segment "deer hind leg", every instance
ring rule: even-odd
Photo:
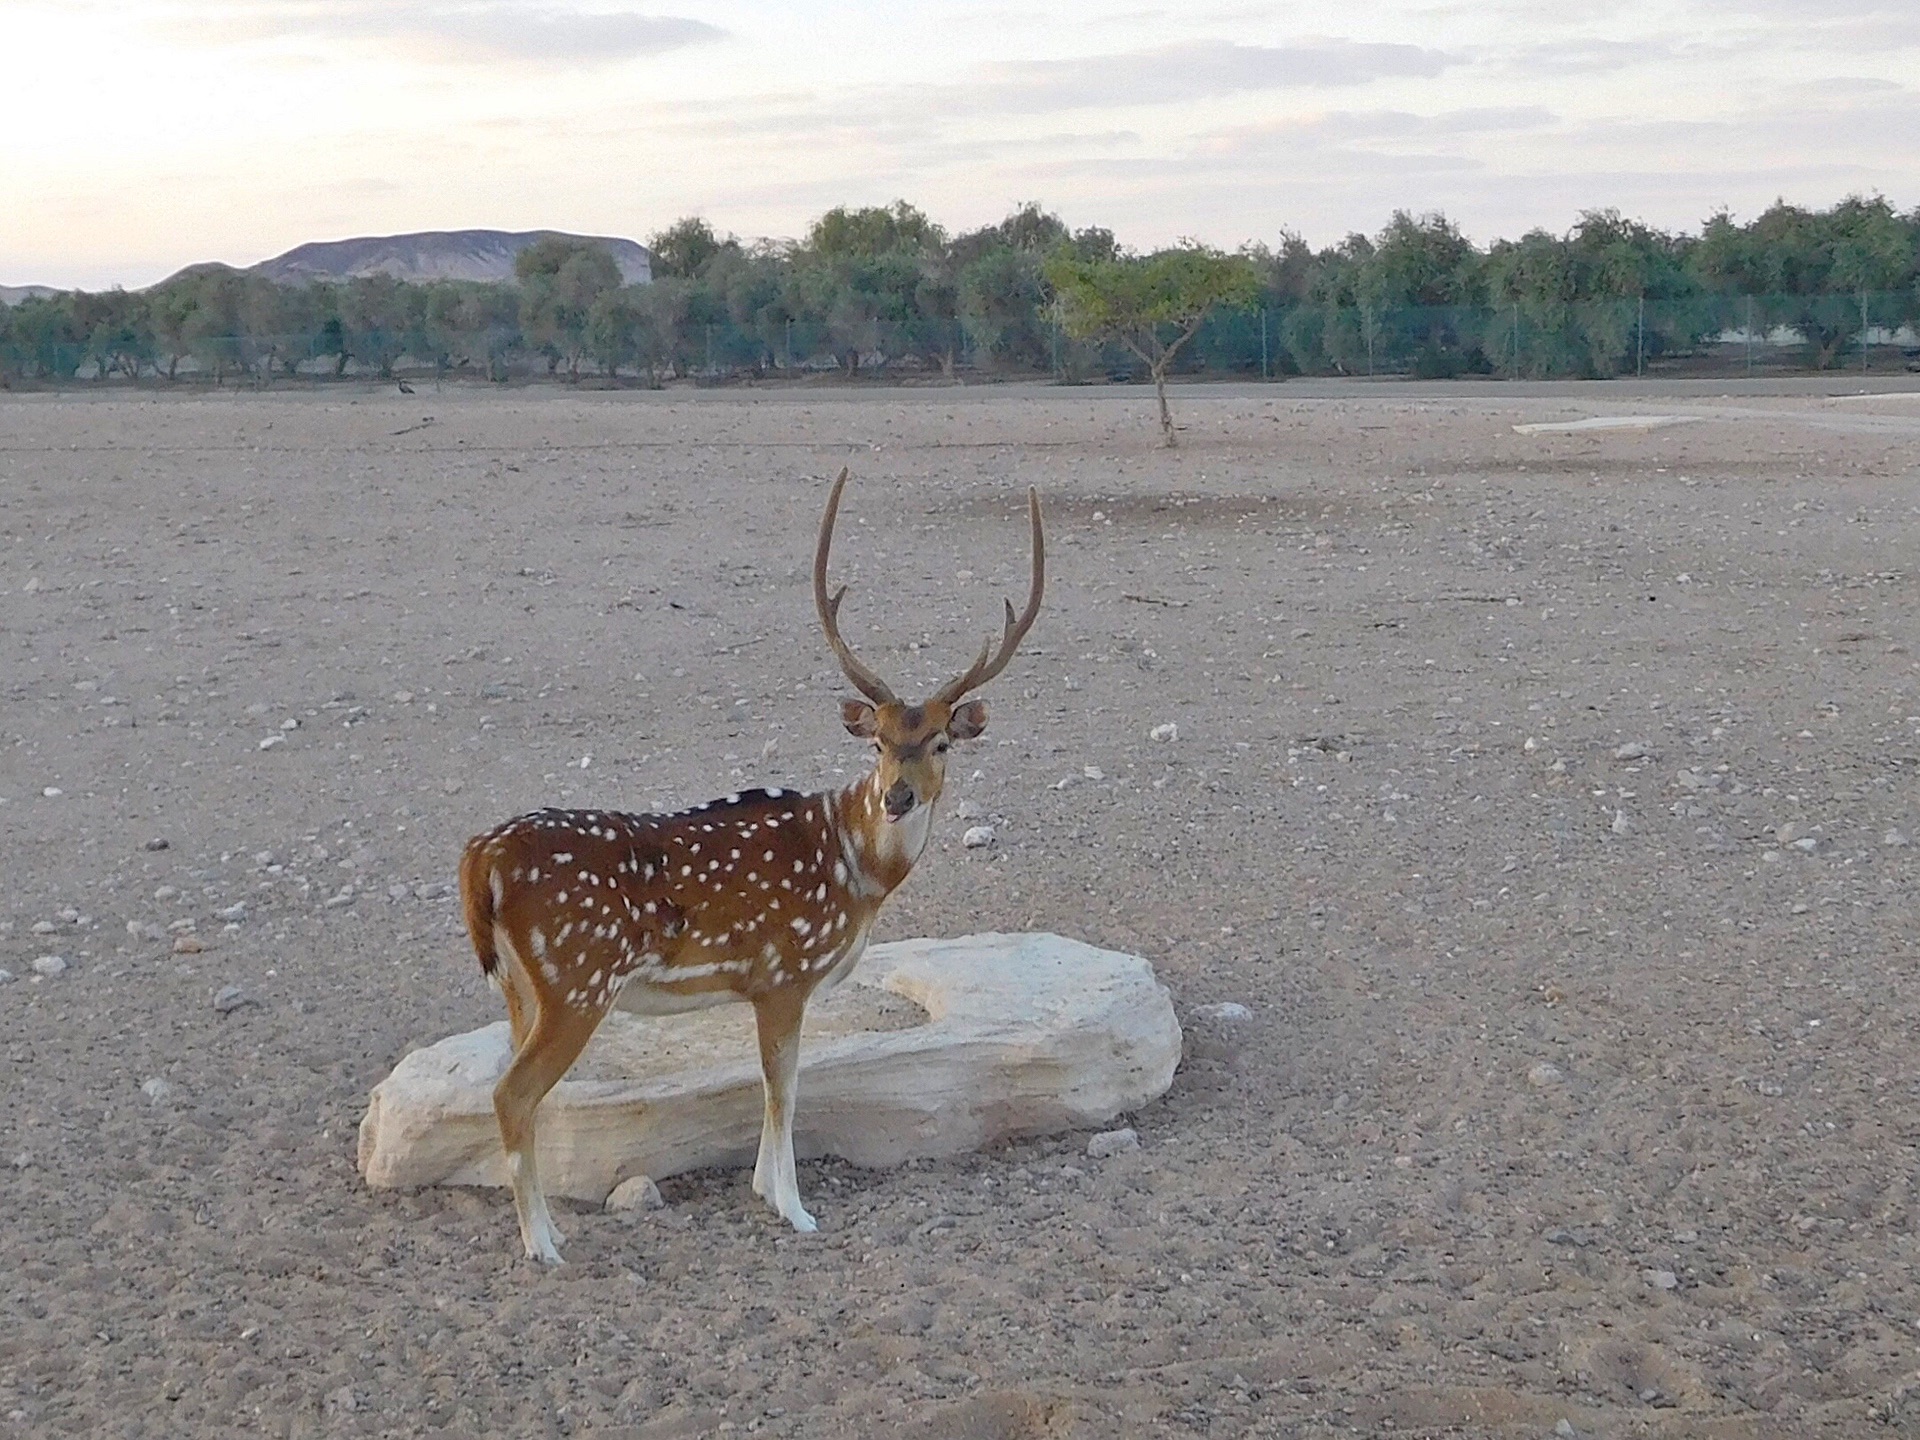
[[[806,997],[779,992],[754,1002],[762,1063],[765,1101],[762,1136],[751,1188],[798,1231],[809,1234],[817,1229],[816,1221],[801,1203],[797,1182],[792,1133],[802,1021]]]
[[[539,1179],[536,1148],[536,1110],[541,1101],[576,1060],[604,1014],[604,1009],[584,1011],[548,1003],[540,1007],[531,1029],[493,1093],[495,1105],[526,1257],[553,1266],[562,1262],[557,1248],[565,1239],[554,1225]]]

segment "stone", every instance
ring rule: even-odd
[[[50,954],[37,957],[32,961],[32,968],[36,975],[52,978],[64,974],[69,967],[65,957]]]
[[[874,946],[846,983],[810,1002],[802,1045],[795,1143],[800,1157],[831,1155],[874,1167],[970,1152],[1013,1138],[1091,1128],[1143,1106],[1170,1088],[1183,1040],[1169,995],[1146,960],[1047,933],[911,940]],[[764,1104],[752,1012],[745,1004],[668,1017],[610,1014],[568,1077],[552,1090],[538,1111],[541,1177],[547,1192],[602,1204],[621,1178],[643,1173],[657,1180],[700,1168],[753,1163]],[[358,1166],[370,1187],[383,1189],[443,1184],[503,1186],[508,1181],[490,1092],[509,1062],[508,1026],[504,1021],[411,1052],[375,1088],[359,1134]]]
[[[1643,1273],[1643,1278],[1647,1284],[1657,1289],[1668,1291],[1676,1289],[1679,1283],[1676,1275],[1673,1271],[1662,1269],[1645,1269]]]
[[[1883,836],[1882,845],[1889,847],[1905,847],[1909,845],[1909,840],[1899,828],[1889,828]]]
[[[167,850],[170,846],[170,841],[163,837],[154,837],[144,842],[144,849],[149,852],[157,852]]]
[[[1198,1016],[1229,1023],[1237,1023],[1252,1019],[1252,1010],[1244,1004],[1229,1001],[1200,1006],[1195,1012]]]
[[[247,912],[247,904],[243,901],[216,910],[216,918],[226,922],[239,922],[245,919]]]
[[[1612,753],[1613,759],[1621,761],[1632,761],[1646,758],[1650,753],[1649,748],[1642,742],[1627,742],[1615,748]]]
[[[990,847],[995,843],[996,837],[992,827],[985,825],[977,825],[965,830],[961,841],[965,848],[974,849]]]
[[[191,933],[183,933],[175,938],[172,944],[172,951],[176,954],[196,954],[204,951],[205,945],[197,936]]]
[[[654,1211],[666,1208],[666,1203],[657,1185],[651,1177],[640,1174],[618,1184],[606,1197],[604,1208],[611,1212]]]
[[[1558,1083],[1563,1077],[1563,1073],[1556,1065],[1546,1061],[1541,1061],[1534,1064],[1527,1072],[1528,1083],[1538,1088],[1544,1088]]]
[[[1102,1159],[1139,1150],[1140,1142],[1137,1131],[1130,1127],[1125,1127],[1100,1133],[1091,1137],[1087,1146],[1087,1153],[1091,1158]]]
[[[1177,741],[1179,737],[1179,730],[1177,724],[1169,722],[1152,727],[1149,732],[1149,739],[1156,741],[1164,741],[1168,742]]]
[[[7,970],[3,967],[0,967],[0,984],[10,982],[14,977],[11,971]]]
[[[212,998],[212,1007],[221,1014],[229,1014],[242,1007],[258,1003],[238,985],[230,984],[220,988]]]
[[[174,1089],[169,1082],[159,1077],[152,1077],[143,1082],[140,1088],[143,1095],[152,1103],[159,1104],[171,1097]]]

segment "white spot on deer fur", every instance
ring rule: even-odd
[[[567,901],[569,892],[563,890],[556,893],[556,903],[564,903]]]
[[[535,926],[529,930],[528,939],[531,952],[536,959],[545,957],[547,948],[547,943],[545,935],[539,927]]]
[[[490,872],[490,890],[492,895],[493,903],[496,908],[502,903],[504,892],[504,884],[499,870],[495,869]]]
[[[790,922],[791,928],[798,934],[804,937],[812,933],[812,923],[804,917],[796,917]]]
[[[680,872],[683,878],[692,875],[692,869],[690,865],[683,865]]]
[[[555,864],[563,865],[571,862],[575,858],[571,851],[555,852],[552,858]]]
[[[772,862],[775,857],[775,852],[769,848],[763,854],[763,861],[768,862]]]
[[[844,884],[848,877],[848,871],[845,860],[836,860],[833,873],[836,883]]]

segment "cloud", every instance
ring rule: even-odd
[[[216,11],[182,23],[200,41],[284,37],[371,43],[404,50],[414,58],[444,61],[514,61],[550,65],[607,63],[660,54],[725,38],[727,32],[701,20],[620,10],[591,10],[539,0],[233,0]]]
[[[1326,39],[1281,46],[1250,46],[1215,40],[1194,41],[1149,49],[1064,60],[1002,63],[988,68],[977,85],[946,87],[997,110],[1025,113],[1082,108],[1115,108],[1207,100],[1246,92],[1359,86],[1387,78],[1431,78],[1462,61],[1443,52],[1409,44]]]

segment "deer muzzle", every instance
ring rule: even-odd
[[[905,817],[913,809],[917,802],[917,798],[910,784],[903,779],[894,782],[887,790],[884,797],[884,804],[888,820],[897,821]]]

